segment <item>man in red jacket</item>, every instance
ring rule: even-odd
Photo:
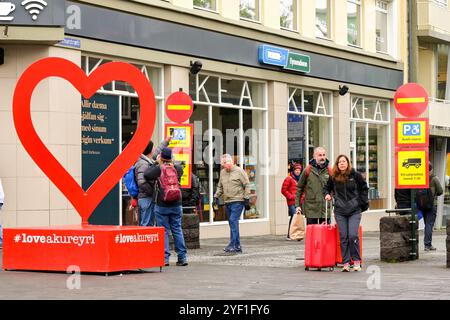
[[[289,231],[290,227],[293,217],[296,212],[295,202],[296,194],[296,187],[302,171],[302,167],[300,163],[296,163],[291,166],[289,176],[286,177],[283,183],[281,191],[286,198],[287,203],[288,207],[288,214],[290,218],[288,226],[288,231],[287,235],[286,240],[292,240],[289,235]]]

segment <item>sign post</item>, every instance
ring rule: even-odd
[[[193,102],[189,95],[181,91],[173,93],[169,96],[166,102],[166,116],[175,123],[166,123],[164,132],[166,140],[170,135],[172,138],[169,144],[169,148],[173,148],[173,152],[174,160],[180,163],[183,168],[183,174],[180,183],[181,188],[191,188],[192,166],[193,133],[194,129],[193,124],[187,123],[183,123],[189,119],[193,112]]]
[[[412,260],[418,259],[418,236],[416,236],[417,222],[416,189],[429,188],[428,152],[429,142],[429,122],[428,118],[419,118],[426,110],[428,106],[428,95],[425,89],[416,83],[408,83],[400,87],[396,92],[394,98],[394,104],[397,111],[406,118],[395,118],[395,189],[411,189],[411,251],[410,255]]]

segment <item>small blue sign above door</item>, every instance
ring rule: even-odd
[[[263,64],[267,64],[285,67],[287,65],[287,61],[289,53],[289,50],[283,48],[266,45],[260,45],[259,48],[258,52],[259,62]]]

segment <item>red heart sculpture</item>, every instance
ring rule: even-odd
[[[34,161],[55,185],[67,198],[82,217],[83,225],[88,224],[87,220],[101,201],[134,163],[150,141],[154,128],[156,113],[156,105],[154,92],[149,82],[142,72],[130,64],[119,62],[106,63],[98,68],[88,77],[76,64],[61,58],[45,58],[31,65],[21,76],[16,86],[13,99],[13,114],[15,127],[19,138],[25,149]],[[140,116],[137,129],[132,139],[123,151],[85,192],[76,181],[54,157],[39,137],[32,123],[30,105],[32,94],[35,88],[41,80],[53,76],[63,78],[72,84],[88,100],[101,86],[114,80],[124,81],[132,85],[138,95],[140,103]]]

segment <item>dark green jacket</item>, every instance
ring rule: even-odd
[[[311,171],[307,177],[307,168],[303,171],[297,184],[296,199],[295,203],[296,207],[300,207],[300,200],[305,192],[305,196],[303,202],[303,213],[306,218],[325,218],[325,202],[323,192],[323,188],[329,178],[328,165],[329,163],[327,159],[326,166],[320,169],[316,166],[314,161],[310,162],[311,167]],[[328,212],[328,218],[330,218],[330,212]]]
[[[430,184],[429,182],[430,188],[434,197],[434,205],[437,205],[437,197],[443,194],[443,189],[438,178],[433,174],[430,174]]]

